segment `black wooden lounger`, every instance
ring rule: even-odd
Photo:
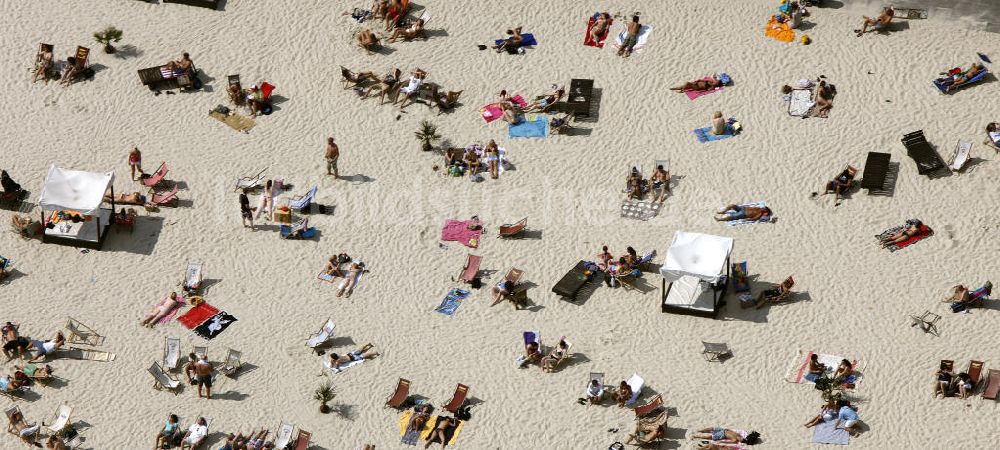
[[[902,141],[907,150],[908,156],[912,158],[917,165],[918,173],[922,175],[929,175],[943,169],[947,166],[940,156],[926,140],[921,129],[903,136]]]
[[[169,3],[186,4],[184,5],[203,7],[215,10],[217,10],[220,0],[162,0],[163,3]]]
[[[884,188],[890,164],[891,155],[887,153],[869,152],[867,157],[861,182],[861,187],[869,190],[869,194],[873,190],[881,190]]]
[[[578,293],[588,281],[592,278],[593,274],[589,276],[585,275],[586,268],[583,261],[579,261],[576,266],[561,278],[551,290],[565,299],[575,300]]]

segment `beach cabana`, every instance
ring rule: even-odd
[[[720,302],[726,292],[730,268],[729,259],[734,243],[733,238],[697,233],[683,232],[677,231],[666,253],[665,260],[660,269],[662,279],[662,311],[673,313],[715,318],[720,306]]]
[[[114,172],[100,173],[65,169],[51,165],[40,195],[39,202],[41,213],[41,220],[45,227],[42,237],[42,242],[96,249],[101,248],[112,223],[115,204],[111,201],[111,208],[102,207],[105,192],[111,188],[111,198],[114,199],[113,185]]]

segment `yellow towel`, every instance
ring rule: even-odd
[[[454,445],[456,442],[460,433],[464,426],[465,421],[459,421],[458,425],[457,425],[452,437],[452,438],[448,443],[448,445]]]
[[[765,35],[784,42],[793,42],[795,38],[795,32],[785,23],[780,23],[772,16],[769,20],[765,30]]]
[[[400,431],[400,437],[403,437],[406,433],[413,411],[411,410],[406,410],[400,417],[398,424]],[[432,425],[437,422],[437,415],[429,417],[421,431],[419,439],[424,441],[428,437],[432,430]],[[448,445],[454,445],[458,438],[458,437],[464,426],[465,421],[460,421],[456,427],[452,437],[448,443]]]
[[[209,112],[209,115],[217,120],[226,124],[235,130],[242,132],[246,132],[255,126],[255,121],[251,119],[235,113],[227,116],[215,111]]]

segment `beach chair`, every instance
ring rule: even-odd
[[[774,285],[772,289],[761,292],[756,303],[756,309],[759,309],[768,304],[787,302],[791,294],[791,290],[794,286],[794,280],[791,275],[780,284]]]
[[[165,193],[157,193],[150,190],[148,203],[157,206],[176,206],[178,199],[177,195],[178,191],[178,186],[175,184],[169,192]]]
[[[664,405],[663,404],[662,395],[658,394],[649,401],[649,402],[644,405],[638,406],[634,408],[635,416],[637,419],[645,416]]]
[[[311,335],[307,340],[306,345],[310,348],[315,349],[326,343],[330,339],[335,328],[335,324],[332,319],[328,319],[321,327],[319,331]]]
[[[340,65],[341,70],[342,80],[344,84],[344,90],[353,86],[358,86],[362,83],[369,81],[369,78],[362,79],[356,74],[345,67]]]
[[[572,343],[567,340],[566,336],[562,336],[559,341],[559,343],[566,343],[566,350],[564,356],[556,361],[549,370],[553,371],[555,370],[566,361],[570,360],[572,357],[571,348],[572,350]],[[546,357],[543,357],[543,361]]]
[[[553,286],[552,291],[564,299],[571,301],[575,301],[577,296],[582,289],[593,277],[596,270],[589,270],[586,261],[580,261],[569,271]]]
[[[458,278],[459,281],[467,283],[471,283],[478,273],[480,266],[482,257],[477,255],[469,254],[466,262]]]
[[[720,362],[727,357],[732,356],[732,353],[727,344],[723,343],[711,343],[703,341],[702,340],[703,348],[702,354],[706,361],[715,362]]]
[[[314,186],[305,194],[300,196],[296,196],[289,200],[288,204],[289,208],[295,211],[303,211],[310,207],[318,191],[318,186]]]
[[[12,405],[4,410],[4,411],[8,421],[7,432],[16,436],[21,439],[19,431],[34,425],[27,423],[23,414],[17,405]],[[33,438],[31,443],[33,444],[35,439]]]
[[[996,400],[1000,391],[1000,370],[994,369],[989,369],[987,375],[982,397],[986,399]]]
[[[452,398],[444,407],[444,409],[454,414],[465,402],[468,393],[469,387],[463,384],[458,384]]]
[[[163,369],[158,363],[154,362],[148,369],[149,373],[154,377],[154,388],[160,390],[170,390],[176,395],[181,384],[179,380],[165,371]]]
[[[52,380],[55,377],[49,373],[44,374],[46,375],[39,374],[40,366],[32,363],[28,363],[19,371],[26,376],[33,382],[46,387]]]
[[[196,357],[200,358],[202,356],[208,357],[207,348],[207,346],[193,346],[191,354],[192,353],[194,353]],[[193,362],[195,361],[190,361]]]
[[[311,442],[311,433],[299,429],[295,442],[292,448],[294,450],[306,450]]]
[[[231,378],[242,368],[241,356],[242,356],[241,352],[229,348],[223,364],[219,369],[219,372]]]
[[[913,315],[909,316],[911,320],[911,327],[919,325],[925,333],[931,333],[935,335],[939,335],[939,332],[935,324],[941,319],[941,316],[925,310],[925,312],[919,316]]]
[[[968,368],[966,372],[969,375],[972,388],[969,393],[970,395],[977,388],[979,383],[981,379],[984,366],[984,361],[970,360]]]
[[[280,225],[279,232],[281,237],[287,239],[310,239],[314,237],[316,233],[316,228],[308,226],[308,218],[301,220],[293,225]]]
[[[565,114],[561,117],[554,117],[550,119],[549,134],[551,135],[562,134],[564,135],[573,128],[570,124],[571,119],[574,117],[572,114]]]
[[[99,346],[103,344],[105,337],[99,334],[93,329],[72,317],[67,317],[66,328],[68,333],[67,340],[69,344],[80,344],[94,346]]]
[[[543,350],[540,338],[540,333],[537,331],[525,331],[522,333],[523,339],[523,344],[525,349],[528,345],[533,343],[537,345],[538,352],[542,354]],[[518,367],[524,368],[530,363],[536,363],[540,361],[529,361],[526,356],[523,354],[516,359]]]
[[[394,392],[385,403],[385,406],[394,409],[400,409],[408,397],[410,381],[402,378],[398,380],[397,386]]]
[[[839,184],[838,180],[842,175],[846,175],[848,185],[847,190],[853,188],[858,169],[850,165],[847,165],[843,172],[842,172],[836,176],[838,177],[828,182],[825,187],[825,193],[835,193]]]
[[[155,187],[164,181],[168,170],[166,163],[162,161],[157,171],[147,178],[142,178],[141,181],[144,186],[149,187]]]
[[[230,100],[233,104],[237,106],[241,106],[245,104],[246,100],[246,96],[241,85],[240,74],[234,75],[227,75],[228,84],[229,88],[236,87],[236,94],[230,94]]]
[[[526,229],[527,223],[528,218],[526,217],[513,224],[505,224],[500,226],[498,230],[499,236],[501,238],[511,238],[521,233]]]
[[[644,379],[640,376],[638,374],[634,373],[630,378],[626,380],[626,384],[630,387],[632,391],[632,395],[628,401],[625,402],[626,406],[634,405],[638,398],[645,383]]]
[[[750,292],[750,285],[747,272],[747,261],[741,261],[740,263],[731,263],[732,281],[732,285],[734,292]],[[741,306],[745,308],[743,304],[745,302],[741,302]]]
[[[51,435],[61,435],[71,424],[71,416],[74,408],[62,403],[48,420],[48,425],[45,425]]]
[[[959,140],[954,153],[951,164],[949,164],[949,168],[954,172],[960,171],[969,159],[972,143],[970,142]]]
[[[869,152],[866,161],[861,182],[861,188],[869,190],[869,195],[875,192],[884,191],[887,178],[890,167],[891,154],[887,153],[873,152]]]
[[[295,426],[292,424],[281,422],[276,430],[274,440],[274,448],[279,449],[284,449],[291,441]]]
[[[180,284],[183,290],[189,294],[192,294],[196,292],[200,289],[203,278],[203,263],[193,261],[189,261],[182,280]]]
[[[247,176],[238,178],[235,185],[234,192],[238,192],[245,189],[249,190],[253,190],[261,186],[264,181],[264,173],[267,169],[262,169],[258,174],[251,176]]]
[[[926,9],[914,8],[905,8],[901,7],[893,6],[893,19],[928,19],[928,13]]]
[[[72,83],[81,79],[88,78],[93,75],[93,70],[89,68],[89,57],[90,49],[82,46],[78,46],[74,57],[67,58],[67,62],[74,67],[73,71],[69,74],[68,80],[60,80],[65,81],[67,86]]]
[[[970,300],[968,304],[969,307],[982,307],[986,298],[992,293],[992,286],[993,286],[991,281],[987,281],[984,285],[974,291],[970,292]]]
[[[167,371],[176,369],[178,367],[180,356],[180,347],[181,343],[179,338],[165,337],[165,344],[162,368]]]
[[[525,294],[524,302],[526,302],[526,290],[518,288],[518,285],[523,276],[524,272],[523,270],[512,267],[506,274],[503,280],[499,281],[496,285],[499,289],[499,287],[503,281],[509,282],[514,288],[507,294],[492,302],[490,306],[492,306],[504,300],[509,300],[514,301],[514,294],[518,292],[524,292]],[[515,301],[515,307],[518,305]]]
[[[971,78],[960,84],[954,84],[953,76],[964,76],[966,72],[958,68],[953,69],[947,73],[945,77],[935,79],[933,82],[934,86],[943,94],[950,94],[964,88],[978,83],[984,80],[987,75],[990,71],[987,67],[983,66],[983,70]],[[981,61],[985,63],[991,63],[990,59],[985,55],[981,53],[977,53]]]
[[[926,140],[921,129],[903,136],[902,142],[907,151],[907,155],[915,161],[919,175],[930,175],[946,167],[940,156]]]
[[[585,395],[589,395],[589,389],[590,383],[596,380],[601,387],[597,395],[599,401],[603,400],[605,392],[604,379],[605,373],[595,373],[591,372],[593,373],[589,373],[587,381],[587,387],[585,391]]]

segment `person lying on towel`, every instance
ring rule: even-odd
[[[138,192],[134,192],[130,194],[121,193],[114,201],[120,204],[146,205],[146,196],[142,195]],[[112,196],[107,194],[103,197],[105,202],[112,202]]]
[[[424,19],[419,19],[406,28],[396,28],[387,42],[394,43],[397,39],[402,38],[408,40],[415,38],[422,34],[424,30]]]
[[[505,32],[509,37],[501,41],[500,44],[493,47],[496,51],[498,53],[505,51],[512,54],[517,52],[517,49],[525,38],[521,35],[522,27],[519,26],[511,30],[510,28]]]
[[[754,221],[763,219],[772,215],[772,211],[767,207],[744,206],[731,204],[716,213],[715,221],[731,221],[744,219]]]
[[[982,64],[977,62],[972,64],[968,70],[964,71],[959,71],[946,77],[940,78],[936,81],[946,86],[946,92],[949,92],[954,89],[960,87],[984,71],[986,67]]]
[[[723,84],[717,76],[713,76],[712,79],[706,80],[704,79],[687,82],[679,86],[669,88],[672,90],[681,92],[690,91],[705,91],[714,89],[722,86]]]
[[[634,15],[631,22],[627,24],[624,38],[622,44],[617,53],[620,56],[626,57],[630,56],[638,42],[639,31],[641,30],[641,26],[638,15]]]
[[[598,15],[590,29],[590,40],[595,43],[600,42],[602,36],[604,36],[608,29],[609,24],[611,21],[610,13],[604,12]]]
[[[883,248],[901,243],[921,233],[921,228],[923,225],[921,221],[914,219],[906,222],[907,227],[901,231],[893,234],[884,238],[881,243]]]
[[[379,353],[372,351],[373,345],[369,343],[364,346],[359,350],[342,355],[338,355],[337,353],[331,353],[328,365],[332,370],[340,370],[342,366],[356,361],[369,360],[379,356]]]

